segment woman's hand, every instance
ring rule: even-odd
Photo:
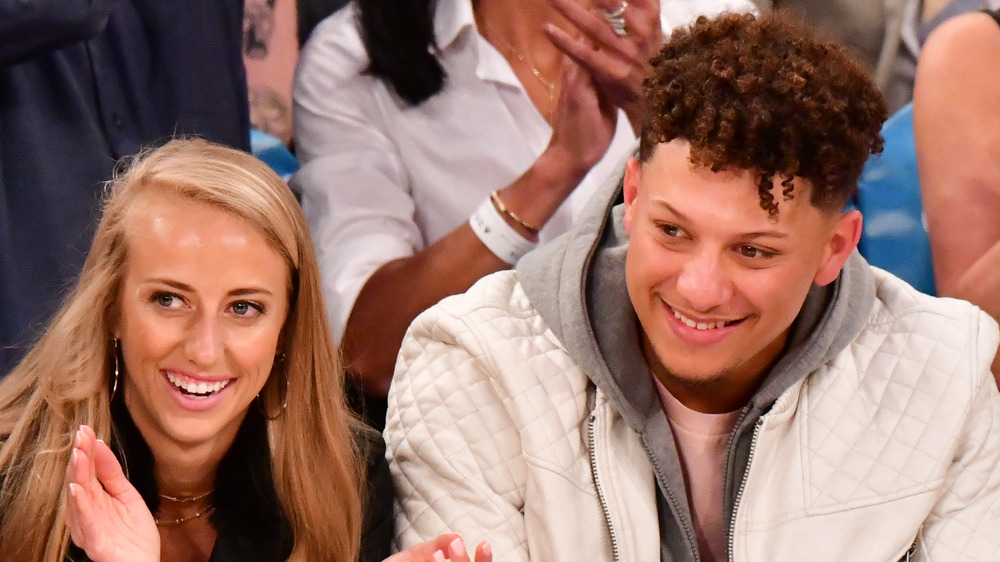
[[[476,549],[475,557],[470,559],[463,542],[458,534],[444,534],[431,541],[418,544],[387,558],[384,562],[443,562],[447,560],[454,562],[492,562],[492,553],[489,543],[485,541],[479,544]]]
[[[658,0],[630,0],[625,4],[619,0],[593,0],[596,10],[588,10],[575,0],[549,0],[552,6],[562,14],[581,34],[577,39],[551,23],[543,28],[553,44],[592,75],[600,91],[616,106],[624,109],[637,136],[641,125],[643,99],[642,84],[650,69],[649,60],[662,46],[662,31]],[[624,26],[624,33],[619,36],[601,11],[614,14],[620,10]]]
[[[75,436],[74,445],[66,473],[67,494],[66,523],[74,543],[85,551],[88,557],[96,562],[155,561],[160,559],[160,538],[154,519],[141,496],[124,475],[120,465],[109,447],[98,439],[90,427],[82,424]]]
[[[566,187],[574,188],[606,152],[614,136],[617,119],[617,108],[599,89],[593,76],[585,69],[569,60],[564,60],[562,71],[561,92],[553,121],[553,133],[543,158],[555,156],[565,163],[567,178]]]

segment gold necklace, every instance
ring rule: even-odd
[[[160,498],[169,500],[174,502],[183,503],[187,503],[199,500],[211,494],[215,490],[213,489],[203,493],[195,496],[187,497],[176,497],[165,494],[157,494]]]
[[[555,82],[545,79],[537,68],[515,49],[512,43],[503,36],[497,33],[491,24],[484,18],[482,18],[490,34],[502,41],[507,51],[530,70],[540,84],[547,89],[549,103],[548,120],[551,124],[553,120],[555,105]]]
[[[196,519],[210,513],[214,510],[213,504],[209,504],[201,510],[197,511],[192,515],[187,516],[170,520],[163,520],[159,519],[154,516],[154,521],[157,526],[171,526],[178,525],[187,521]]]

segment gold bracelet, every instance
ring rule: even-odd
[[[526,230],[533,236],[538,236],[540,231],[541,230],[528,224],[516,214],[505,206],[499,196],[498,191],[500,190],[495,190],[490,193],[490,199],[500,213],[504,214]]]

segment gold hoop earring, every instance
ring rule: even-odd
[[[119,368],[119,338],[113,338],[114,371],[113,372],[113,385],[109,397],[109,402],[113,401],[118,387],[120,373]]]
[[[261,399],[261,393],[258,391],[257,398],[257,405],[263,416],[268,420],[275,420],[281,417],[284,413],[287,407],[288,381],[287,371],[281,367],[281,375],[284,380],[284,392],[281,393],[281,408],[277,415],[273,416],[269,416]],[[278,357],[276,362],[279,366],[283,366],[285,359],[285,354],[281,353]]]

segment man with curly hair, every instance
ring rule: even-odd
[[[639,150],[568,235],[522,259],[515,271],[488,276],[463,295],[446,299],[416,319],[404,341],[392,387],[386,437],[398,494],[397,541],[404,547],[452,528],[472,542],[490,538],[498,560],[790,561],[1000,560],[1000,396],[988,369],[1000,340],[996,322],[968,303],[925,296],[886,272],[871,268],[855,250],[863,223],[859,211],[846,209],[868,155],[881,150],[885,103],[866,73],[841,48],[814,39],[802,25],[781,14],[759,17],[729,14],[675,32],[657,56],[646,84],[647,109]]]

